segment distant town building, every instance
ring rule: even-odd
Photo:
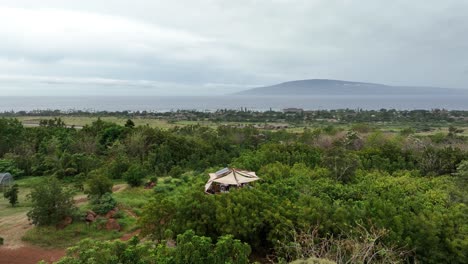
[[[301,108],[287,108],[283,109],[283,112],[286,113],[296,113],[301,114],[305,111]]]

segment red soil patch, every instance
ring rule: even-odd
[[[62,257],[65,256],[65,250],[61,249],[46,249],[38,247],[31,246],[27,246],[16,248],[2,248],[0,245],[0,264],[35,264],[42,260],[51,263],[57,261]]]

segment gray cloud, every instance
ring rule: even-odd
[[[468,88],[466,68],[468,41],[468,2],[456,0],[439,1],[435,0],[394,1],[374,0],[239,0],[161,1],[128,0],[100,1],[26,0],[0,1],[0,72],[4,75],[0,80],[0,94],[35,93],[34,85],[49,93],[74,94],[90,93],[105,94],[108,86],[119,87],[118,94],[163,94],[176,93],[193,94],[224,93],[252,86],[306,78],[330,78],[404,85],[423,85]],[[46,83],[52,76],[62,82]],[[10,88],[21,85],[21,89]]]

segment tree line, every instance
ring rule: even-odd
[[[178,240],[180,236],[189,232],[191,239],[205,241],[202,247],[213,248],[228,235],[236,247],[248,243],[242,252],[281,262],[310,258],[324,258],[342,263],[357,260],[364,262],[379,262],[466,263],[468,248],[467,198],[468,152],[467,139],[454,129],[443,135],[418,136],[410,131],[389,134],[361,125],[346,129],[335,127],[307,129],[300,133],[262,131],[250,126],[241,128],[230,126],[211,128],[195,125],[163,130],[146,126],[135,127],[130,121],[124,127],[98,119],[82,129],[68,128],[61,120],[55,119],[42,122],[40,127],[24,128],[17,119],[0,119],[0,170],[7,170],[16,176],[54,176],[56,183],[68,182],[99,196],[106,193],[106,179],[124,179],[134,186],[140,185],[144,179],[165,177],[165,181],[155,187],[153,197],[146,205],[139,221],[143,236],[150,238],[153,242],[151,249],[167,240]],[[203,186],[207,179],[206,173],[227,166],[256,171],[262,179],[251,188],[244,188],[220,195],[204,195]],[[93,247],[97,242],[84,242],[77,250]],[[60,215],[42,222],[47,225],[64,217]],[[216,264],[215,256],[196,255],[202,260],[209,258]],[[133,246],[107,245],[114,250]],[[167,253],[167,259],[177,259],[176,253]],[[154,258],[142,263],[156,263]],[[137,243],[143,248],[149,245]],[[246,263],[238,260],[231,263]]]

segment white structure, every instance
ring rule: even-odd
[[[251,182],[261,179],[253,172],[231,168],[225,168],[215,173],[209,173],[210,178],[205,186],[205,192],[208,193],[227,192],[231,186],[240,187]]]
[[[3,192],[9,187],[13,184],[13,178],[11,174],[9,173],[0,173],[0,188]]]

